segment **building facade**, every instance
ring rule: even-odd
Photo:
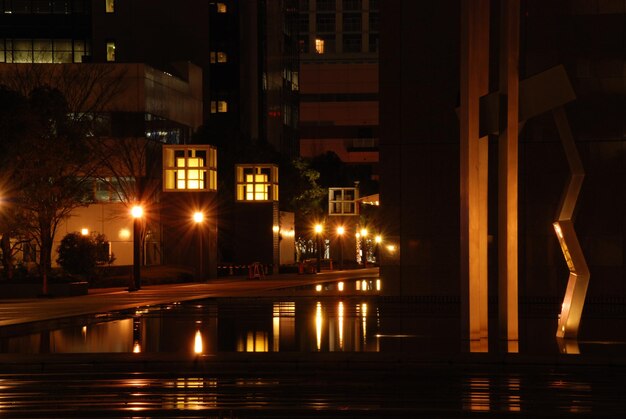
[[[378,0],[301,0],[299,9],[300,77],[300,147],[302,157],[314,157],[332,150],[343,162],[364,167],[370,177],[378,180],[378,142],[379,132],[378,109],[378,52],[379,38],[378,23],[379,19]]]
[[[400,255],[383,255],[382,275],[393,283],[393,293],[457,297],[460,291],[460,247],[459,120],[455,111],[459,105],[460,73],[460,10],[458,2],[419,2],[394,0],[381,2],[381,84],[381,196],[389,239]],[[626,298],[625,235],[624,215],[626,208],[625,194],[618,192],[625,180],[624,159],[626,100],[624,65],[626,8],[622,2],[582,1],[520,2],[520,82],[557,66],[563,66],[577,98],[564,106],[585,174],[574,223],[591,275],[587,297],[598,302]],[[558,305],[565,291],[569,271],[553,227],[563,189],[568,181],[569,169],[557,127],[550,112],[531,118],[519,127],[519,218],[518,223],[519,297],[523,302],[542,298]],[[489,297],[496,296],[498,226],[497,221],[497,141],[490,136],[489,145],[488,251]],[[496,29],[500,14],[498,2],[491,2],[490,23]],[[498,89],[498,71],[490,71],[489,93]],[[489,50],[497,63],[497,46]]]

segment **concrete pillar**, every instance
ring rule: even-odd
[[[476,341],[487,337],[488,320],[487,315],[487,189],[487,138],[480,138],[479,129],[479,98],[488,93],[489,45],[489,0],[461,0],[461,66],[460,71],[461,93],[460,120],[460,175],[461,275],[461,304],[462,338]]]
[[[504,124],[500,131],[498,147],[499,160],[498,187],[498,290],[500,338],[509,341],[518,341],[518,143],[519,121],[519,19],[520,9],[519,0],[501,0],[500,39],[500,66],[499,89],[501,99],[504,103],[502,109],[506,112],[503,119]]]

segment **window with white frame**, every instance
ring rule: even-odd
[[[163,145],[163,190],[167,192],[176,191],[217,191],[217,153],[215,148],[207,145],[172,146]]]

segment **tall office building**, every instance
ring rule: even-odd
[[[300,148],[302,157],[313,157],[332,150],[346,163],[360,165],[371,178],[378,179],[378,45],[379,41],[378,22],[378,0],[299,0],[300,26]]]

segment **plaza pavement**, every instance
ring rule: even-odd
[[[130,292],[125,288],[90,289],[88,295],[57,298],[9,299],[0,300],[0,337],[3,330],[12,326],[22,326],[38,322],[124,310],[144,306],[217,297],[256,297],[273,290],[310,285],[325,282],[363,278],[378,278],[378,268],[323,272],[316,274],[289,274],[269,275],[259,279],[249,279],[245,277],[235,277],[219,278],[200,283],[169,284],[163,285],[145,285],[138,291]]]

